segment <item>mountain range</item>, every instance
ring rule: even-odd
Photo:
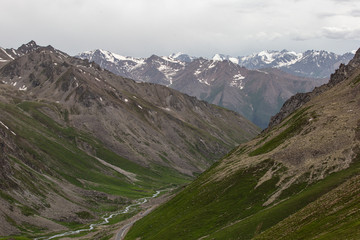
[[[243,59],[243,64],[252,69],[257,62],[260,69],[252,70],[241,66],[240,61],[228,56],[215,55],[213,59],[197,58],[191,57],[185,54],[173,54],[167,57],[153,55],[148,58],[140,58],[126,57],[99,49],[80,54],[75,57],[89,60],[118,75],[130,78],[140,82],[148,82],[161,84],[206,101],[235,111],[243,115],[261,128],[266,128],[271,117],[277,113],[284,102],[290,97],[299,92],[306,92],[328,81],[331,71],[342,62],[349,61],[344,57],[352,54],[345,55],[341,57],[333,53],[309,51],[303,54],[293,54],[289,52],[273,52],[267,54],[261,53]],[[324,65],[333,67],[327,69],[325,74],[328,78],[307,78],[290,74],[277,67],[282,61],[284,67],[301,66],[308,69],[313,66],[319,65],[319,69],[325,69]],[[296,63],[290,56],[298,56]],[[287,66],[283,61],[288,61]],[[295,63],[290,66],[289,62]],[[298,57],[302,56],[301,61]]]
[[[285,239],[359,239],[360,162],[360,49],[347,65],[342,64],[331,76],[329,83],[323,85],[310,92],[297,94],[286,101],[280,112],[271,121],[269,127],[254,139],[235,148],[165,204],[140,220],[131,228],[125,239]]]
[[[65,53],[50,46],[42,47],[32,41],[16,49],[0,49],[0,223],[0,236],[19,235],[31,238],[51,232],[75,228],[100,218],[103,214],[119,209],[136,198],[152,195],[156,189],[177,186],[188,182],[207,168],[215,161],[235,146],[252,138],[259,132],[258,128],[239,114],[199,100],[164,86],[148,83],[138,83],[132,80],[117,76],[94,63],[72,57]]]
[[[277,68],[293,75],[311,78],[329,78],[330,74],[334,72],[338,68],[341,63],[348,63],[353,58],[354,54],[351,52],[340,55],[335,53],[322,50],[308,50],[301,53],[297,53],[293,51],[281,50],[283,51],[265,50],[251,55],[238,57],[232,57],[227,55],[217,54],[213,57],[213,60],[228,60],[247,68],[248,69]]]

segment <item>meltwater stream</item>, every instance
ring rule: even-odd
[[[82,232],[90,231],[94,229],[95,227],[109,223],[109,219],[110,219],[118,215],[127,213],[134,207],[139,206],[147,202],[149,198],[154,198],[158,196],[162,191],[167,191],[165,190],[161,190],[156,191],[152,196],[153,197],[149,197],[141,198],[136,200],[135,203],[129,205],[123,210],[110,214],[109,216],[105,215],[102,217],[103,221],[99,223],[96,223],[92,224],[87,228],[76,230],[66,232],[49,237],[43,237],[35,238],[35,240],[48,239],[46,240],[51,239],[78,234]]]

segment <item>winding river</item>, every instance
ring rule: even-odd
[[[43,237],[35,238],[35,240],[48,239],[46,240],[67,236],[74,235],[79,233],[93,230],[95,227],[109,223],[109,220],[114,217],[118,215],[123,214],[130,212],[134,207],[139,206],[149,201],[147,200],[151,198],[155,198],[163,191],[167,191],[165,190],[159,190],[150,197],[141,198],[136,200],[135,203],[131,204],[127,206],[123,210],[113,213],[109,214],[111,215],[105,214],[107,215],[102,216],[103,221],[99,223],[94,223],[89,226],[89,227],[77,230],[70,231],[59,234],[54,235],[50,237]]]

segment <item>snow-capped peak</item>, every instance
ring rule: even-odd
[[[173,53],[169,55],[169,58],[176,59],[182,55],[184,55],[184,53],[180,52],[176,53]]]
[[[222,61],[226,59],[225,57],[224,59],[224,56],[219,54],[215,54],[212,59],[214,61]]]
[[[182,62],[192,62],[195,58],[196,60],[196,57],[188,56],[190,55],[180,52],[176,53],[174,53],[169,55],[167,58],[168,59],[176,60]]]
[[[264,62],[268,64],[272,63],[275,59],[274,56],[274,52],[266,51],[260,51],[262,52],[258,53],[258,56],[260,56]]]
[[[226,60],[230,61],[235,64],[239,64],[239,59],[236,57],[232,57],[228,55],[219,54],[215,54],[212,59],[214,61],[222,61]]]

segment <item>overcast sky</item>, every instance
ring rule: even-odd
[[[293,50],[298,52],[310,49],[327,50],[337,53],[343,53],[360,48],[360,0],[354,0],[169,0],[0,0],[0,46],[7,48],[17,48],[22,44],[34,40],[40,45],[51,45],[69,54],[73,55],[83,51],[100,48],[124,55],[140,57],[147,57],[152,54],[163,55],[168,55],[174,52],[183,52],[195,56],[210,57],[216,53],[220,53],[236,56],[241,56],[264,50]]]

